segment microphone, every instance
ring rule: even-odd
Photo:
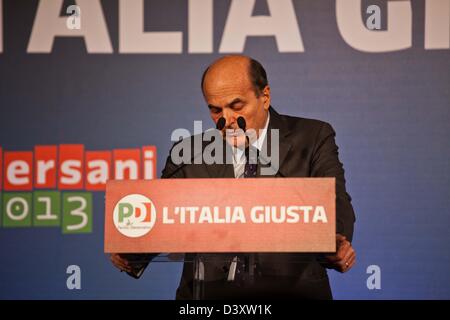
[[[220,117],[222,118],[219,118],[216,124],[216,129],[221,131],[225,126],[226,124],[226,119],[224,117]]]
[[[244,117],[240,116],[237,118],[237,122],[238,126],[244,133],[245,135],[246,127],[246,121]],[[246,142],[249,147],[250,145],[250,143],[248,135],[246,135]],[[246,154],[248,160],[248,153],[247,155]]]
[[[245,133],[246,129],[246,121],[244,117],[240,116],[241,117],[238,117],[237,121],[238,127],[244,131]]]
[[[256,149],[256,155],[254,153],[250,153],[251,144],[250,143],[250,139],[248,134],[245,134],[246,128],[246,121],[244,117],[241,116],[237,118],[237,123],[239,128],[244,131],[244,133],[246,137],[246,143],[247,145],[245,149],[245,155],[248,162],[249,160],[252,165],[255,161],[256,162],[259,157],[259,150]],[[250,158],[251,156],[252,160],[250,160]]]
[[[249,279],[250,283],[254,283],[254,275],[256,267],[256,263],[255,254],[253,253],[248,253],[250,254],[244,256],[245,264],[246,264],[246,268],[245,268],[249,275]],[[244,117],[240,116],[237,120],[238,127],[245,133],[246,129],[246,121]],[[248,147],[245,150],[246,161],[247,163],[252,162],[249,160],[250,156],[250,140],[247,134],[246,135],[246,142]],[[231,267],[234,264],[232,263]],[[258,155],[255,156],[258,157]]]

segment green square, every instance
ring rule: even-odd
[[[63,214],[62,233],[65,234],[88,233],[92,233],[92,193],[86,192],[64,192],[63,195]]]
[[[33,211],[33,226],[59,226],[61,221],[61,206],[60,195],[61,195],[59,191],[35,191],[33,197],[34,210]]]
[[[32,218],[31,220],[32,212],[32,193],[28,192],[20,193],[8,193],[3,194],[2,212],[3,222],[3,227],[27,227],[31,226]]]

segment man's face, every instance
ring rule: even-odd
[[[270,104],[270,89],[268,86],[257,96],[248,76],[248,67],[240,65],[222,67],[226,70],[213,70],[209,71],[205,78],[203,89],[205,99],[208,105],[210,114],[213,121],[217,123],[218,119],[222,117],[226,118],[226,124],[223,132],[226,136],[228,142],[233,145],[240,147],[244,146],[246,142],[245,135],[233,135],[234,131],[239,129],[237,121],[238,117],[242,116],[246,121],[246,129],[254,129],[259,135],[259,130],[264,128],[267,119],[267,115]]]

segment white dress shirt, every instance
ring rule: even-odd
[[[243,178],[244,176],[245,166],[246,162],[245,149],[232,146],[232,150],[233,154],[232,155],[235,178]],[[259,151],[261,151],[267,132],[270,118],[269,112],[268,114],[265,126],[260,132],[259,136],[251,145]]]

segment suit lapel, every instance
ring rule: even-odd
[[[224,141],[223,142],[223,158],[224,164],[202,164],[205,166],[208,173],[211,178],[235,178],[234,171],[233,163],[230,155],[232,154],[230,146]]]
[[[283,170],[283,164],[292,146],[288,138],[290,131],[279,114],[271,107],[269,109],[270,115],[270,119],[268,129],[266,136],[266,141],[263,145],[261,156],[268,155],[272,156],[268,150],[271,151],[273,142],[272,139],[271,129],[277,129],[279,133],[279,157],[278,168],[276,168],[276,164],[267,160],[271,159],[260,159],[260,165],[258,165],[257,176],[267,177],[267,174],[261,176],[261,167],[270,168],[272,173],[268,176],[278,176],[284,177]]]

